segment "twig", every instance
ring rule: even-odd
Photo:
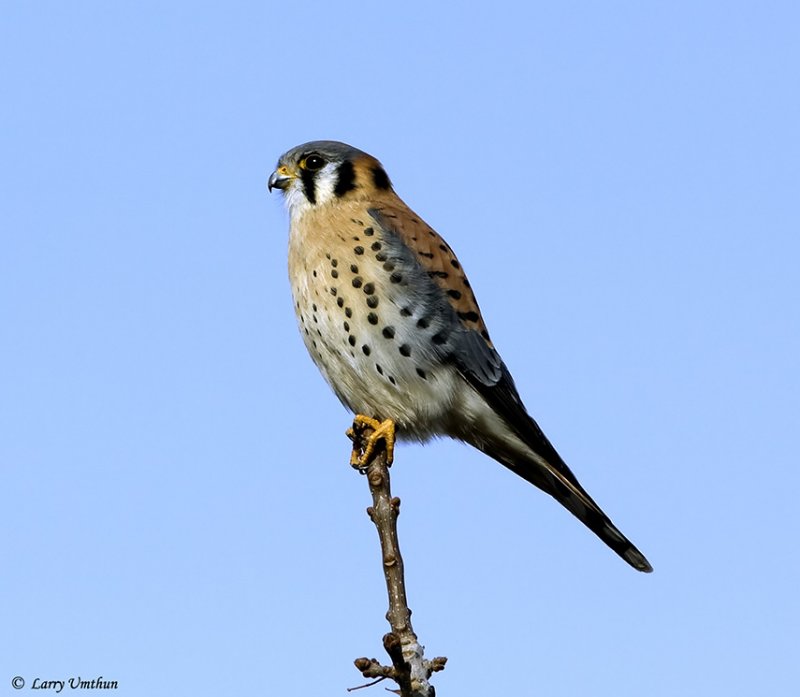
[[[359,469],[366,474],[373,502],[367,511],[378,532],[382,553],[383,566],[389,601],[389,609],[386,616],[392,630],[383,637],[383,644],[392,662],[392,666],[384,666],[375,659],[361,658],[355,660],[355,665],[365,678],[390,678],[397,683],[401,697],[435,697],[435,691],[428,681],[432,673],[443,670],[447,659],[441,656],[428,661],[424,657],[424,647],[420,644],[411,624],[411,611],[408,607],[405,586],[403,562],[398,543],[397,522],[400,506],[400,499],[391,497],[389,469],[387,465],[385,449],[381,444]],[[348,433],[352,439],[355,450],[362,452],[372,429],[357,421]]]

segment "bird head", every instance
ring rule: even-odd
[[[342,199],[368,196],[378,191],[391,190],[391,182],[379,161],[366,153],[344,143],[333,141],[312,141],[291,149],[280,157],[275,170],[269,177],[268,190],[280,189],[283,193],[292,218],[300,217],[309,210]]]

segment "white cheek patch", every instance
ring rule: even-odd
[[[334,163],[327,163],[317,174],[315,181],[315,185],[316,205],[324,204],[330,201],[335,196],[334,191],[338,178],[338,164]]]
[[[285,201],[292,219],[297,220],[313,207],[327,203],[335,197],[334,191],[338,178],[337,163],[328,163],[316,174],[314,191],[315,202],[311,203],[308,199],[303,182],[300,177],[295,178],[285,192]]]

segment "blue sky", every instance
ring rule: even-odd
[[[281,152],[307,139],[342,139],[381,158],[402,197],[450,242],[469,274],[491,333],[530,410],[591,493],[656,567],[650,577],[633,572],[555,503],[481,454],[451,441],[400,447],[393,472],[414,622],[429,655],[451,659],[435,682],[439,694],[743,695],[795,695],[798,610],[797,441],[800,423],[799,171],[798,8],[792,2],[518,3],[499,1],[459,10],[411,0],[392,10],[374,3],[4,3],[0,13],[0,184],[3,224],[0,233],[0,467],[3,572],[0,581],[0,694],[15,694],[10,681],[106,677],[125,695],[338,694],[362,681],[350,662],[359,655],[380,656],[386,602],[365,482],[347,466],[349,418],[318,375],[297,334],[286,273],[287,221],[279,197],[266,194],[266,180]]]

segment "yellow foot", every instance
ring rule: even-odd
[[[395,441],[395,424],[391,419],[387,419],[382,422],[370,417],[358,414],[354,417],[353,428],[347,430],[347,435],[357,443],[355,429],[371,428],[373,432],[366,440],[363,452],[357,447],[353,449],[350,462],[352,466],[361,469],[367,467],[373,455],[378,442],[383,440],[385,445],[387,465],[392,465]]]

